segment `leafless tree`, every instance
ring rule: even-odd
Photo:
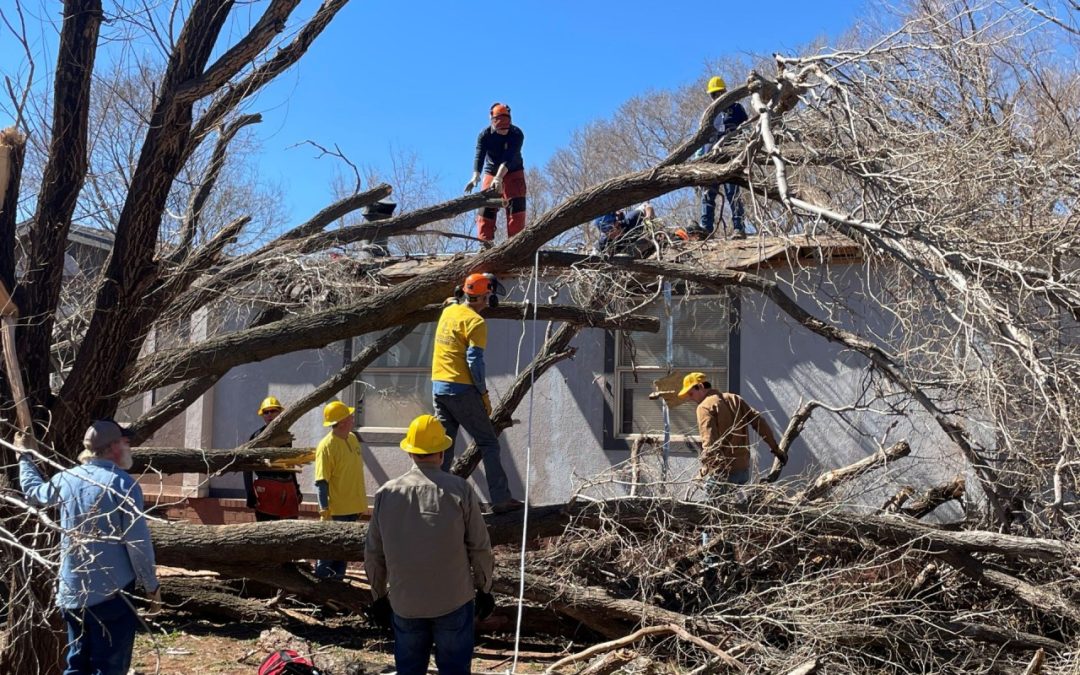
[[[603,625],[632,629],[635,622],[694,625],[713,637],[723,635],[737,612],[739,644],[723,651],[740,662],[796,668],[820,647],[848,639],[864,656],[837,647],[854,673],[882,662],[898,672],[986,665],[971,652],[946,662],[944,649],[905,663],[904,643],[961,632],[938,605],[906,603],[898,633],[881,635],[885,604],[938,557],[967,580],[964,611],[986,611],[1004,622],[1020,619],[1009,608],[984,602],[985,587],[1007,591],[1007,599],[1044,616],[1025,623],[1024,643],[1061,651],[1075,640],[1075,584],[1066,565],[1076,531],[1077,324],[1080,320],[1076,232],[1078,91],[1076,70],[1063,61],[1076,53],[1075,33],[1027,6],[925,0],[839,51],[773,58],[708,106],[695,122],[690,91],[630,102],[615,124],[591,127],[543,173],[544,204],[523,233],[487,252],[455,257],[399,285],[379,275],[381,262],[328,256],[377,235],[398,239],[478,209],[495,195],[481,194],[413,206],[378,225],[341,221],[359,208],[391,194],[390,185],[358,186],[307,220],[245,251],[236,246],[252,216],[225,210],[211,218],[199,205],[220,181],[217,157],[252,119],[245,107],[259,89],[299,59],[345,2],[328,0],[307,21],[292,24],[293,0],[274,0],[215,60],[211,58],[232,9],[228,1],[201,0],[166,16],[155,6],[117,13],[107,30],[143,32],[161,51],[151,96],[117,99],[146,105],[141,142],[113,162],[127,172],[98,197],[91,184],[95,65],[105,13],[98,2],[67,1],[50,106],[27,92],[29,65],[9,81],[10,108],[43,151],[42,170],[30,189],[16,171],[0,212],[0,271],[20,310],[18,350],[42,445],[68,461],[87,419],[112,414],[126,397],[170,386],[173,392],[138,423],[148,435],[235,366],[429,319],[460,278],[470,271],[511,271],[599,214],[687,189],[731,181],[743,186],[761,233],[794,234],[828,230],[852,239],[881,283],[872,287],[874,306],[892,319],[883,333],[845,329],[829,296],[807,309],[798,280],[703,268],[693,253],[616,262],[572,253],[542,252],[545,267],[565,267],[581,299],[608,288],[611,301],[592,309],[550,306],[540,318],[574,324],[655,328],[632,311],[655,293],[657,277],[752,294],[787,315],[795,325],[865,357],[874,396],[936,425],[968,464],[983,502],[982,524],[1011,533],[948,530],[794,504],[793,495],[779,494],[780,507],[727,515],[671,497],[635,520],[594,515],[577,524],[632,537],[598,555],[589,534],[578,566],[553,562],[573,587],[606,575],[587,561],[610,559],[636,586],[571,594],[560,610],[604,635]],[[684,514],[693,526],[730,528],[757,565],[812,549],[816,557],[772,576],[796,601],[762,588],[742,598],[689,598],[678,612],[654,601],[670,560],[701,534],[673,523],[670,514]],[[64,372],[57,372],[64,243],[74,217],[95,202],[114,211],[115,242],[81,329],[65,332]],[[282,560],[264,559],[259,578],[298,593],[364,602],[354,591],[311,584],[289,560],[354,546],[356,533],[330,524],[252,524],[246,545],[274,527],[311,540]],[[161,526],[154,533],[163,560],[212,565],[226,576],[249,576],[255,569],[211,529]],[[243,306],[247,326],[153,353],[144,348],[153,329],[201,312]],[[47,672],[46,591],[37,585],[39,603],[9,635],[5,671]],[[720,108],[742,99],[752,117],[727,143],[694,160]],[[7,559],[29,564],[34,519],[15,508]],[[28,196],[30,235],[23,275],[16,276],[17,192]],[[557,577],[530,580],[534,601],[552,604],[568,596]],[[554,332],[534,368],[569,353],[569,331]],[[820,495],[874,467],[872,463],[823,481]],[[952,493],[927,484],[918,514]],[[1061,564],[1050,573],[1014,559],[1047,558]],[[980,635],[1013,644],[1018,640],[985,625]],[[566,516],[551,516],[549,535],[566,532]],[[642,547],[627,521],[654,535]],[[19,32],[21,14],[7,15],[5,24]],[[1056,625],[1045,607],[1066,618]]]

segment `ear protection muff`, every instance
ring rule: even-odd
[[[499,302],[499,294],[505,295],[505,289],[501,283],[498,280],[495,274],[491,273],[486,274],[490,281],[491,294],[489,298],[488,306],[493,308],[498,306]]]
[[[465,295],[463,288],[460,286],[455,287],[453,295],[455,300],[460,301]]]

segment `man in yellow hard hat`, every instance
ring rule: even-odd
[[[438,673],[467,675],[471,670],[475,616],[484,620],[494,608],[494,599],[490,593],[493,569],[493,553],[478,497],[465,480],[442,470],[443,454],[453,443],[440,422],[430,414],[415,417],[399,447],[410,454],[415,466],[402,475],[384,484],[376,494],[373,513],[366,536],[365,569],[375,602],[372,610],[377,620],[392,624],[395,636],[395,670],[402,675],[426,674],[433,646]]]
[[[730,183],[721,185],[714,185],[707,188],[702,196],[700,225],[710,235],[714,232],[716,201],[721,189],[732,213],[733,238],[740,239],[745,238],[744,208],[737,185]],[[719,144],[740,125],[748,119],[745,109],[740,103],[734,102],[717,114],[713,121],[714,131],[704,146],[698,150],[696,156],[702,156]],[[707,83],[707,92],[711,99],[715,100],[727,92],[726,82],[720,76],[714,76]]]
[[[323,425],[330,428],[330,432],[320,441],[316,449],[315,466],[315,483],[318,495],[320,520],[356,522],[367,509],[364,471],[361,445],[357,436],[353,433],[355,408],[347,406],[339,401],[332,401],[323,408]],[[320,578],[340,578],[344,576],[347,566],[345,561],[318,560],[314,571]]]
[[[248,471],[243,472],[243,476],[248,508],[254,509],[256,522],[297,518],[303,498],[296,471],[280,470],[261,470],[256,472]],[[265,423],[249,436],[249,440],[255,439],[282,411],[283,407],[275,396],[267,396],[261,403],[257,413]],[[265,443],[265,447],[292,447],[293,437],[289,431],[281,430]]]
[[[692,372],[684,377],[679,397],[688,398],[697,404],[697,420],[702,446],[700,475],[707,478],[707,488],[712,496],[725,492],[732,486],[746,484],[750,482],[750,448],[748,428],[753,428],[774,454],[785,464],[787,460],[786,453],[780,448],[769,425],[760,414],[737,394],[714,390],[703,372]]]
[[[435,414],[451,439],[455,440],[460,427],[464,427],[472,437],[481,453],[493,510],[498,513],[521,508],[522,503],[511,496],[506,473],[501,464],[499,439],[490,419],[492,410],[485,377],[484,351],[487,345],[487,329],[485,321],[478,312],[497,303],[497,282],[493,274],[475,273],[468,276],[459,291],[460,301],[451,303],[442,312],[435,333],[432,363],[433,402]],[[454,456],[453,441],[445,453],[443,469],[449,473]]]

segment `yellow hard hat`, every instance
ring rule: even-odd
[[[351,415],[355,412],[355,408],[346,406],[345,404],[339,401],[333,401],[324,407],[323,412],[323,426],[327,427],[335,425]]]
[[[412,454],[434,454],[444,451],[452,445],[453,441],[446,433],[444,427],[438,419],[431,415],[422,415],[417,417],[411,422],[405,437],[399,444],[402,450]]]
[[[714,76],[708,81],[707,88],[707,93],[711,94],[719,92],[725,92],[727,89],[726,84],[723,78],[719,76]]]
[[[691,389],[697,385],[706,382],[708,378],[704,373],[698,372],[692,372],[683,377],[683,385],[678,395],[681,398],[685,398]]]
[[[282,410],[283,407],[277,398],[273,396],[267,396],[261,403],[257,414],[261,416],[266,412],[273,409]]]

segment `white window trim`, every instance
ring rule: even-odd
[[[359,406],[364,404],[355,396],[358,387],[365,386],[360,383],[366,374],[377,375],[430,374],[430,367],[410,367],[370,367],[361,372],[350,385],[353,389],[353,399]],[[399,427],[393,426],[363,426],[358,423],[356,429],[357,433],[382,434],[405,434],[408,430],[408,425]],[[364,391],[364,400],[370,394],[376,392]],[[432,393],[429,386],[428,394]]]
[[[637,432],[623,433],[623,396],[622,375],[626,373],[637,373],[639,380],[653,381],[667,375],[669,371],[663,366],[622,366],[622,351],[625,347],[624,331],[618,330],[615,336],[614,368],[612,375],[614,382],[613,438],[620,440],[635,441],[644,438],[654,438],[662,436],[662,432],[650,434]],[[720,371],[730,378],[730,362],[731,354],[730,347],[731,315],[732,309],[730,297],[723,294],[691,295],[692,300],[680,300],[682,301],[711,300],[721,300],[727,303],[727,327],[726,336],[728,347],[726,351],[728,360],[722,367],[703,368],[702,371]],[[681,434],[671,433],[670,441],[679,443],[700,442],[699,434]],[[673,371],[688,370],[690,366],[681,366],[672,364]],[[667,330],[663,324],[660,330]]]

